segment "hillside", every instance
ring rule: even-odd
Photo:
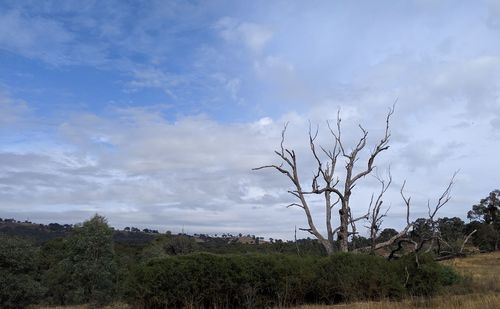
[[[51,223],[47,225],[28,222],[22,222],[11,219],[7,219],[7,221],[0,222],[0,234],[4,234],[10,236],[15,236],[24,238],[40,244],[54,239],[66,237],[74,230],[72,225],[65,224]],[[143,231],[133,232],[114,230],[113,233],[113,239],[115,243],[129,245],[143,245],[148,243],[159,237],[158,234],[142,232]]]

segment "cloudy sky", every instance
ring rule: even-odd
[[[384,204],[392,208],[384,227],[401,227],[404,223],[404,208],[398,193],[402,182],[407,179],[407,194],[412,196],[412,218],[425,216],[427,200],[435,201],[455,170],[459,170],[451,201],[439,215],[464,217],[468,208],[499,186],[500,120],[500,1],[157,1],[4,1],[0,3],[0,216],[39,222],[78,223],[97,212],[106,216],[115,227],[135,226],[193,233],[247,233],[270,237],[292,238],[294,227],[307,225],[301,210],[285,207],[295,200],[287,192],[291,183],[272,170],[251,171],[256,166],[281,163],[272,152],[279,146],[282,124],[289,122],[286,145],[297,150],[304,186],[308,187],[314,168],[308,148],[308,121],[319,126],[319,143],[325,147],[333,146],[325,121],[334,119],[340,108],[346,145],[353,145],[359,135],[358,122],[369,131],[369,145],[360,160],[361,164],[381,136],[388,108],[398,99],[391,125],[391,148],[377,160],[377,174],[385,176],[390,165],[394,182]],[[352,207],[356,214],[366,211],[371,193],[379,189],[374,177],[364,178],[355,189]],[[311,201],[319,227],[324,222],[320,200]]]

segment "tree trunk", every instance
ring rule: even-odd
[[[340,228],[338,234],[338,239],[340,248],[340,252],[348,252],[348,231],[349,217],[347,199],[343,204],[342,202],[342,207],[339,211],[340,219]]]
[[[323,239],[322,241],[321,239],[321,243],[325,249],[326,252],[328,256],[329,256],[333,254],[335,250],[334,249],[333,243],[327,240],[328,239]]]

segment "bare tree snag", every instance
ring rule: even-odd
[[[388,258],[391,259],[395,258],[397,252],[403,249],[402,244],[405,243],[410,243],[414,245],[414,249],[413,252],[417,253],[424,248],[425,243],[430,242],[430,244],[424,252],[428,252],[432,249],[436,241],[446,244],[450,248],[452,247],[442,239],[437,227],[437,223],[435,217],[438,212],[444,205],[448,203],[451,197],[451,190],[453,186],[455,178],[458,172],[457,170],[451,178],[447,186],[437,201],[434,207],[431,210],[430,201],[427,202],[428,210],[428,217],[427,221],[431,227],[432,234],[430,237],[422,239],[420,243],[405,237],[410,228],[414,226],[414,222],[410,222],[409,214],[411,197],[406,197],[404,193],[404,189],[407,181],[404,181],[400,191],[401,196],[406,206],[407,210],[406,214],[407,226],[399,233],[386,242],[375,245],[375,249],[376,249],[391,245],[397,242],[398,246],[396,249],[392,250]],[[460,253],[450,252],[449,255],[454,257],[459,255],[461,252]],[[463,246],[467,242],[469,237],[466,237],[464,241]],[[443,259],[438,257],[437,260]]]
[[[436,244],[437,241],[439,245],[439,241],[443,242],[440,236],[441,236],[437,227],[437,222],[435,218],[437,213],[444,205],[448,203],[451,198],[451,190],[453,186],[455,178],[459,171],[456,171],[453,175],[448,185],[442,194],[438,199],[434,207],[431,210],[430,201],[427,202],[428,214],[428,221],[430,225],[432,233],[430,240],[431,242],[430,246],[426,250],[426,252],[430,252]]]
[[[390,207],[388,207],[384,213],[381,212],[381,208],[383,203],[382,199],[384,194],[390,186],[392,182],[392,177],[389,168],[388,172],[389,176],[388,182],[376,175],[377,180],[381,183],[381,190],[375,200],[373,193],[369,205],[369,211],[370,215],[369,220],[369,224],[371,244],[371,251],[374,252],[376,244],[377,236],[383,221],[383,218],[386,217]]]
[[[374,251],[392,245],[406,236],[415,223],[410,221],[410,198],[404,195],[405,181],[400,191],[406,208],[406,226],[396,235],[385,241],[377,243],[377,235],[381,225],[389,209],[382,210],[383,196],[393,181],[389,170],[389,177],[387,181],[375,176],[381,184],[381,190],[377,196],[372,195],[367,212],[359,217],[353,218],[350,206],[352,191],[360,180],[374,171],[376,158],[384,151],[388,149],[391,135],[390,130],[390,119],[394,112],[394,105],[389,109],[385,119],[385,129],[383,135],[373,148],[367,159],[365,167],[359,168],[360,155],[367,145],[368,131],[359,125],[361,136],[352,149],[348,150],[342,137],[340,110],[337,114],[336,124],[334,127],[327,121],[329,131],[333,138],[333,147],[326,149],[321,146],[317,147],[316,142],[318,135],[319,128],[313,129],[309,123],[309,145],[316,167],[313,173],[310,190],[305,190],[299,176],[299,170],[295,151],[285,147],[285,137],[288,123],[286,123],[281,133],[280,149],[275,151],[281,162],[277,165],[265,165],[252,169],[257,170],[271,168],[276,170],[287,177],[293,185],[292,189],[288,191],[296,199],[287,207],[297,207],[303,209],[309,227],[299,229],[313,234],[323,246],[327,254],[331,254],[337,249],[342,252],[347,252],[349,248],[349,238],[357,236],[356,222],[367,219],[371,242],[369,247],[356,249],[356,251]],[[326,231],[326,235],[322,234],[315,224],[308,201],[309,195],[322,195],[324,202],[324,208]],[[436,214],[450,199],[450,193],[455,174],[448,186],[432,210],[429,203],[429,220],[433,221]],[[339,161],[345,164],[341,179],[336,170]],[[332,218],[338,210],[339,225],[334,228]],[[399,242],[400,247],[403,242]]]
[[[473,231],[466,236],[461,246],[460,252],[458,253],[462,254],[466,244],[472,235],[477,232],[477,229],[474,229]]]
[[[333,137],[334,142],[333,149],[327,149],[320,147],[322,154],[327,159],[321,160],[315,142],[318,135],[318,128],[314,131],[309,126],[309,143],[312,154],[316,162],[317,169],[313,176],[310,191],[304,190],[300,181],[295,151],[284,147],[285,135],[288,124],[284,126],[281,136],[280,149],[274,152],[281,160],[281,165],[266,165],[253,169],[258,170],[271,167],[289,178],[294,188],[288,192],[298,200],[288,206],[294,206],[303,209],[308,223],[308,228],[301,229],[310,233],[316,237],[325,248],[326,252],[330,255],[334,250],[335,236],[337,236],[340,251],[344,252],[348,251],[348,240],[350,236],[356,234],[356,221],[367,220],[370,216],[370,212],[357,218],[353,218],[350,207],[350,200],[353,189],[358,181],[372,172],[375,167],[375,160],[380,153],[389,148],[388,144],[390,137],[389,126],[390,118],[394,112],[394,105],[388,112],[385,121],[385,129],[384,134],[371,153],[366,163],[366,167],[357,173],[354,172],[361,151],[366,147],[368,132],[360,124],[361,136],[355,147],[351,151],[347,151],[341,136],[341,121],[340,112],[337,113],[336,130],[328,123],[328,127]],[[323,195],[325,203],[325,220],[327,235],[323,236],[318,230],[314,222],[306,196],[313,194]],[[343,186],[338,186],[341,182],[335,171],[339,157],[343,157],[345,162],[345,177],[342,182]],[[339,204],[339,226],[334,229],[332,225],[333,208]],[[379,202],[379,211],[381,203]]]

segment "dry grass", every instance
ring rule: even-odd
[[[473,294],[465,295],[443,296],[430,299],[410,299],[398,302],[383,301],[379,302],[363,302],[346,304],[329,306],[313,305],[309,305],[297,307],[301,309],[318,309],[325,308],[338,309],[342,308],[357,309],[395,309],[418,308],[454,309],[495,309],[500,308],[500,294],[491,292],[484,294]]]
[[[338,309],[342,308],[363,309],[387,309],[422,308],[453,309],[495,309],[500,308],[500,252],[493,252],[495,253],[480,254],[465,258],[443,261],[442,263],[453,267],[461,274],[465,277],[465,281],[452,289],[444,292],[442,296],[435,297],[430,299],[420,298],[407,299],[397,302],[386,301],[374,302],[361,302],[329,306],[323,305],[308,305],[296,307],[302,309],[318,309],[327,308]]]
[[[87,305],[75,305],[73,306],[54,306],[50,307],[44,306],[34,308],[36,309],[90,309],[91,307]],[[116,303],[104,307],[101,309],[132,309],[129,305],[121,303]]]
[[[495,292],[500,293],[500,252],[492,252],[494,253],[480,254],[460,259],[455,259],[442,262],[442,263],[453,267],[470,281],[467,287],[471,289],[471,292],[479,293],[490,292]]]

